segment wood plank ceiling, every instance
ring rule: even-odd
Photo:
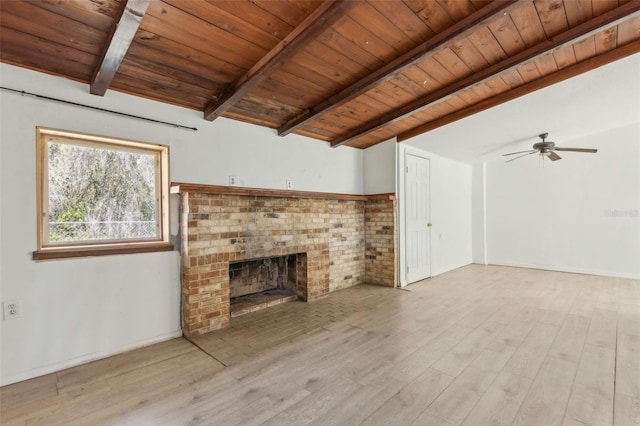
[[[640,0],[537,0],[533,1],[421,0],[320,1],[316,0],[17,0],[0,2],[0,59],[4,62],[88,83],[92,94],[102,95],[111,89],[201,111],[208,121],[223,116],[276,129],[281,136],[294,132],[338,145],[366,148],[395,136],[406,139],[506,101],[640,51]]]

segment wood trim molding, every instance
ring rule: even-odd
[[[386,199],[391,200],[395,199],[395,194],[391,193],[382,194],[366,195],[347,194],[306,191],[280,190],[227,186],[181,183],[171,183],[171,194],[188,193],[197,193],[248,196],[283,198],[297,198],[316,199],[339,200],[363,201],[372,200],[381,200]]]
[[[279,136],[285,136],[307,123],[316,119],[321,115],[350,101],[373,89],[378,85],[388,81],[424,59],[428,55],[433,55],[443,50],[450,44],[459,41],[494,19],[502,17],[501,11],[505,13],[522,4],[521,0],[504,0],[492,2],[438,34],[365,77],[311,108],[303,114],[293,119],[278,129]]]
[[[267,78],[270,73],[289,59],[302,47],[314,38],[317,34],[343,15],[345,10],[353,3],[347,0],[326,0],[319,7],[259,61],[240,79],[226,88],[216,99],[205,107],[204,116],[206,120],[212,121],[223,114],[250,91]]]
[[[96,69],[90,85],[90,93],[99,96],[104,96],[129,48],[149,5],[151,0],[128,0],[123,3],[120,15],[116,17],[112,30],[108,39],[99,64]]]
[[[145,253],[167,251],[172,251],[174,248],[172,243],[158,242],[160,243],[144,243],[140,244],[130,243],[117,245],[103,246],[87,246],[75,248],[53,248],[34,251],[32,254],[32,260],[47,260],[71,258],[126,254]]]
[[[368,195],[366,196],[368,201],[384,200],[388,200],[392,201],[396,199],[396,197],[394,193],[382,193],[380,194],[374,194]]]

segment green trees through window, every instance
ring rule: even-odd
[[[88,146],[81,146],[55,142],[49,142],[48,147],[48,162],[49,212],[50,242],[143,238],[157,238],[159,230],[156,225],[157,197],[155,177],[155,155],[142,153],[127,152]]]

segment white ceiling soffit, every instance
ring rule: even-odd
[[[408,140],[402,143],[462,162],[473,163],[497,159],[503,153],[528,149],[538,140],[537,135],[549,131],[549,139],[561,146],[571,146],[566,142],[588,135],[640,122],[640,54],[636,54],[573,78],[500,105]]]

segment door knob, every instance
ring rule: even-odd
[[[427,223],[427,227],[432,227],[432,223]]]

